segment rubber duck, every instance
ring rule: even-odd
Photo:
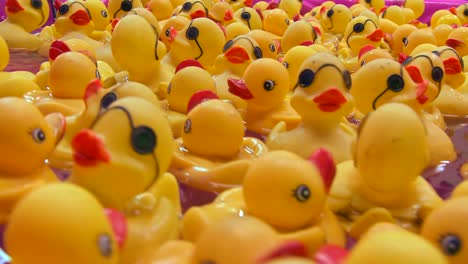
[[[193,20],[193,19],[201,17],[205,17],[208,18],[209,16],[209,10],[212,6],[206,4],[210,2],[209,1],[203,2],[205,1],[193,0],[186,0],[181,7],[180,12],[179,10],[179,15],[185,16]]]
[[[234,11],[233,6],[226,2],[217,2],[212,5],[212,6],[209,11],[209,17],[218,23],[224,26],[234,22]]]
[[[94,39],[99,41],[106,42],[110,41],[111,36],[107,29],[111,21],[106,5],[102,1],[96,0],[87,0],[82,3],[88,8],[91,15],[91,18],[94,24],[94,30],[91,34],[90,37]]]
[[[250,7],[245,7],[238,9],[234,14],[234,20],[240,22],[244,23],[243,24],[247,25],[250,30],[256,30],[254,29],[262,30],[263,28],[263,16],[254,9]]]
[[[177,34],[177,36],[172,44],[171,48],[167,54],[162,59],[162,63],[168,72],[174,72],[177,65],[179,65],[183,60],[190,59],[194,59],[200,62],[205,69],[211,71],[214,66],[217,56],[222,53],[223,47],[226,42],[223,30],[215,22],[208,18],[201,17],[194,19]]]
[[[111,103],[119,99],[131,96],[142,98],[156,105],[160,104],[156,97],[149,87],[142,84],[130,81],[116,84],[109,88],[105,89],[102,87],[103,85],[100,80],[92,80],[87,86],[84,98],[85,108],[79,113],[66,117],[66,122],[67,126],[63,137],[59,142],[54,151],[48,160],[51,167],[63,170],[70,170],[73,166],[73,152],[71,143],[73,139],[80,130],[90,128],[99,114],[107,109]]]
[[[168,83],[172,77],[171,73],[167,71],[162,67],[160,62],[165,54],[165,48],[163,43],[159,39],[159,33],[156,27],[151,24],[142,16],[130,14],[121,18],[116,25],[112,34],[111,48],[114,59],[124,70],[128,72],[128,79],[132,81],[143,83],[149,87],[160,97],[166,88]],[[139,30],[135,31],[136,26]]]
[[[33,191],[24,197],[13,210],[5,235],[5,245],[14,262],[19,264],[32,263],[48,263],[52,264],[67,263],[73,264],[84,263],[100,263],[111,264],[118,263],[119,250],[118,235],[125,236],[125,219],[119,214],[112,210],[107,214],[102,206],[92,194],[80,187],[66,183],[52,183]],[[118,234],[114,231],[114,227],[123,229]]]
[[[310,45],[315,43],[320,38],[321,34],[321,30],[313,27],[309,22],[303,20],[299,20],[290,24],[282,36],[283,36],[281,43],[282,52],[286,53],[292,48],[298,45]]]
[[[177,35],[183,28],[189,24],[191,20],[183,16],[172,16],[172,17],[166,20],[161,28],[162,33],[160,37],[160,40],[165,44],[168,51],[171,49],[171,46]]]
[[[300,117],[291,107],[286,99],[289,89],[289,76],[288,72],[280,62],[273,59],[263,58],[254,61],[246,69],[242,79],[228,79],[229,91],[235,95],[247,101],[247,107],[245,111],[244,119],[247,130],[263,135],[267,135],[275,125],[281,121],[284,121],[288,130],[298,126],[300,122]]]
[[[394,58],[399,58],[400,54],[404,53],[403,52],[404,46],[405,48],[408,44],[408,36],[413,32],[418,30],[416,26],[409,24],[405,24],[400,26],[393,32],[391,40],[391,52]],[[403,57],[400,61],[403,62],[406,58],[407,57]]]
[[[468,24],[468,6],[465,2],[465,4],[462,4],[455,8],[456,7],[451,8],[450,11],[458,17],[462,25]]]
[[[171,170],[179,180],[193,187],[208,191],[220,192],[227,189],[240,186],[253,160],[259,157],[267,151],[266,146],[257,138],[244,137],[244,128],[242,118],[238,111],[228,102],[221,100],[206,100],[209,94],[206,90],[194,94],[189,103],[190,107],[198,102],[202,102],[191,109],[186,118],[181,138],[177,139],[175,153],[171,165]],[[216,98],[215,94],[211,92],[211,97]],[[219,125],[222,120],[223,126]]]
[[[253,1],[251,0],[246,0],[242,1],[236,0],[229,0],[227,1],[233,8],[234,13],[240,9],[247,7],[248,8],[253,7]]]
[[[346,29],[347,24],[352,20],[352,15],[349,9],[345,5],[337,4],[328,9],[324,9],[324,15],[322,15],[320,22],[324,30],[333,34],[343,35]]]
[[[350,6],[349,8],[351,12],[353,17],[356,17],[360,15],[363,11],[368,10],[370,9],[364,5],[357,3],[355,4]]]
[[[331,152],[337,163],[352,159],[351,147],[355,137],[354,131],[348,126],[342,123],[343,118],[350,114],[353,109],[353,100],[349,92],[351,85],[351,77],[338,58],[328,53],[318,53],[308,58],[300,67],[296,85],[291,100],[291,106],[298,112],[302,119],[302,123],[299,127],[286,132],[284,124],[280,123],[269,134],[267,141],[268,148],[274,150],[281,149],[291,151],[304,158],[308,158],[314,152],[320,148],[325,148]]]
[[[399,103],[388,103],[378,108],[362,121],[359,129],[355,146],[354,159],[338,164],[337,173],[332,185],[328,201],[331,210],[343,216],[342,221],[352,237],[358,238],[372,225],[379,222],[386,222],[397,223],[401,226],[410,230],[418,231],[422,221],[428,212],[443,202],[426,180],[419,176],[421,172],[430,162],[428,141],[426,137],[426,129],[422,120],[418,113],[406,105]],[[391,125],[387,120],[392,120]],[[393,119],[396,115],[399,119]]]
[[[127,240],[120,255],[119,263],[138,263],[147,256],[151,254],[165,241],[177,238],[179,229],[180,202],[177,182],[173,175],[166,172],[169,165],[174,147],[170,126],[162,110],[153,104],[143,99],[134,97],[127,97],[114,102],[96,118],[90,128],[84,129],[77,133],[71,142],[75,164],[70,177],[70,181],[79,185],[92,192],[104,206],[116,209],[124,214],[128,224],[128,233]]]
[[[424,113],[421,108],[428,100],[428,88],[429,84],[427,80],[417,83],[412,80],[411,76],[421,75],[418,69],[410,69],[417,72],[409,74],[405,67],[393,60],[385,59],[377,59],[366,64],[357,72],[353,75],[353,85],[351,89],[351,93],[355,100],[355,106],[362,114],[367,114],[390,102],[401,102],[406,104],[413,108],[421,117],[424,120],[427,131],[426,137],[428,141],[430,152],[430,165],[436,165],[443,161],[453,161],[456,157],[456,155],[453,144],[445,132],[434,122],[430,119],[424,118]],[[420,82],[422,77],[416,78]],[[369,82],[375,84],[370,87]],[[437,98],[441,96],[443,89]],[[437,99],[433,102],[438,107],[436,103]],[[374,76],[370,80],[369,76]]]
[[[381,15],[381,18],[387,19],[393,22],[398,25],[401,25],[409,23],[411,21],[416,19],[416,17],[414,13],[411,9],[406,8],[395,5],[391,5],[384,10]]]
[[[425,11],[425,1],[423,0],[408,0],[403,3],[403,7],[411,9],[414,13],[415,17],[415,19],[417,19],[421,17]]]
[[[166,96],[167,102],[168,117],[174,137],[179,138],[182,134],[185,121],[188,110],[190,99],[195,93],[201,90],[216,92],[216,85],[211,76],[197,61],[193,60],[182,61],[177,70],[168,87]]]
[[[460,20],[457,15],[456,15],[452,13],[448,10],[441,10],[434,12],[434,13],[431,18],[431,26],[434,27],[439,26],[437,25],[445,24],[457,27],[462,25]]]
[[[142,0],[109,0],[107,4],[108,12],[111,19],[120,18],[122,17],[133,9],[139,7],[144,7],[141,1]]]
[[[56,144],[64,129],[63,117],[55,115],[58,119],[52,116],[44,117],[38,109],[33,105],[19,98],[13,97],[4,97],[0,99],[0,120],[6,124],[10,124],[0,131],[1,136],[0,145],[4,154],[0,157],[1,173],[0,181],[2,186],[2,193],[0,216],[0,222],[5,223],[18,200],[31,191],[44,185],[58,180],[50,168],[46,166],[45,161],[52,153]]]
[[[450,34],[454,29],[452,26],[445,24],[441,24],[434,28],[433,27],[433,32],[437,40],[437,46],[445,46]]]
[[[263,30],[270,32],[278,36],[283,36],[283,35],[290,24],[290,20],[287,13],[284,10],[275,8],[277,9],[267,10],[263,12]]]
[[[278,56],[280,52],[281,46],[280,37],[277,36],[269,32],[262,30],[252,30],[245,34],[251,37],[255,40],[262,51],[262,54],[264,58],[269,58],[276,59]]]
[[[468,55],[468,48],[465,43],[468,43],[468,27],[459,27],[455,29],[449,34],[447,41],[446,39],[446,45],[456,50],[459,55],[459,56],[464,57]]]
[[[172,1],[166,0],[151,0],[146,3],[145,7],[150,11],[151,11],[158,21],[161,21],[169,19],[172,17],[175,6],[173,6]]]
[[[372,19],[364,16],[359,16],[352,19],[348,24],[345,31],[344,36],[341,42],[341,45],[350,49],[351,51],[351,56],[357,56],[361,48],[362,47],[369,44],[379,48],[382,43],[383,39],[383,32]]]
[[[431,44],[435,45],[437,44],[437,40],[434,34],[431,29],[419,29],[414,31],[409,34],[406,40],[406,45],[403,46],[402,53],[406,54],[407,55],[411,54],[415,48],[421,44]]]
[[[39,36],[29,33],[41,27],[48,21],[50,9],[48,1],[38,0],[31,1],[27,0],[9,0],[4,2],[6,17],[0,24],[0,36],[4,38],[10,48],[19,48],[32,50],[36,50],[40,48],[42,44],[42,40]]]
[[[225,31],[226,41],[232,40],[233,39],[241,35],[245,35],[249,33],[251,31],[250,30],[247,25],[242,22],[239,22],[237,21],[225,26],[224,31]]]
[[[468,256],[463,243],[465,237],[468,236],[468,232],[461,221],[468,213],[468,209],[466,205],[468,201],[468,197],[457,197],[445,201],[442,205],[431,212],[422,225],[421,235],[427,239],[443,253],[451,264],[463,263]]]
[[[366,8],[371,9],[377,14],[380,14],[383,10],[385,7],[385,1],[383,0],[359,0],[358,3],[359,4]]]
[[[360,67],[361,67],[367,63],[377,59],[385,58],[388,59],[393,59],[393,58],[389,50],[380,48],[375,48],[375,47],[371,45],[367,45],[363,47],[362,47],[359,53],[358,59],[358,63]]]
[[[408,264],[419,263],[446,264],[450,263],[446,259],[431,243],[417,235],[404,230],[394,229],[396,230],[386,230],[366,236],[363,240],[358,242],[344,262],[346,264],[377,263],[376,262],[385,264],[396,263]],[[398,244],[394,242],[398,240]]]
[[[245,109],[246,105],[246,101],[243,99],[229,92],[228,80],[229,78],[240,79],[249,65],[254,61],[263,58],[263,52],[256,41],[251,37],[246,35],[242,35],[226,42],[223,48],[223,54],[219,55],[216,62],[216,66],[214,71],[213,80],[215,81],[217,93],[221,98],[231,101],[238,109]]]

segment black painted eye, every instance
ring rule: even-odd
[[[343,73],[343,76],[346,88],[349,89],[351,89],[352,84],[352,80],[350,72],[347,70],[346,69]],[[364,60],[363,62],[365,63]]]
[[[166,29],[165,31],[165,35],[166,37],[170,37],[170,29]]]
[[[269,44],[269,48],[271,52],[275,52],[276,50],[276,48],[274,44]]]
[[[250,20],[251,16],[251,14],[247,12],[245,12],[245,11],[241,13],[241,18],[244,20]]]
[[[156,135],[152,129],[146,126],[141,126],[133,129],[131,137],[132,145],[133,148],[137,153],[142,154],[148,154],[153,152],[157,144],[157,139]]]
[[[289,63],[287,62],[283,62],[284,67],[287,69],[289,68]]]
[[[399,92],[403,90],[404,86],[404,81],[400,75],[396,74],[392,75],[387,79],[388,90],[389,89],[394,92]]]
[[[33,139],[36,143],[41,143],[45,141],[46,140],[46,136],[43,130],[39,128],[37,128],[33,130],[31,134]]]
[[[298,84],[302,87],[306,87],[311,85],[314,80],[315,74],[312,70],[308,69],[306,69],[302,71],[299,76],[299,80]]]
[[[233,40],[230,40],[226,42],[223,48],[223,52],[225,52],[232,46],[234,42]]]
[[[304,185],[299,185],[294,191],[294,195],[296,199],[300,202],[305,202],[310,198],[311,194],[311,192],[308,186]]]
[[[186,134],[191,132],[191,120],[189,119],[188,118],[185,122],[184,127],[184,131]]]
[[[405,47],[408,45],[408,41],[407,37],[404,37],[402,40],[403,43]]]
[[[315,11],[314,10],[311,14],[312,16],[316,16],[317,12]]]
[[[372,0],[365,0],[366,3],[371,4]]]
[[[330,9],[327,13],[326,15],[328,15],[326,16],[330,18],[332,15],[333,17],[334,11],[333,9]]]
[[[187,2],[183,4],[182,9],[184,11],[190,11],[192,7],[192,3],[188,2]]]
[[[107,234],[100,234],[98,237],[97,242],[100,254],[105,257],[110,257],[112,254],[113,249],[112,248],[112,238]]]
[[[437,82],[441,82],[442,78],[443,80],[444,74],[443,70],[439,67],[434,67],[432,71],[432,79]]]
[[[192,40],[198,39],[197,38],[199,34],[199,32],[198,28],[194,27],[189,27],[186,32],[186,35],[187,39]]]
[[[263,55],[262,50],[258,47],[254,47],[253,51],[256,58],[259,59],[263,57]]]
[[[106,10],[102,10],[101,13],[102,17],[107,18],[108,16],[108,12],[107,14]]]
[[[59,14],[62,15],[66,14],[69,10],[69,6],[66,4],[64,4],[60,6],[59,10]]]
[[[31,0],[31,6],[36,9],[40,9],[42,6],[42,0]]]
[[[353,30],[354,32],[359,33],[363,31],[365,27],[363,23],[358,23],[354,25]]]
[[[264,89],[267,91],[272,91],[274,88],[276,84],[274,81],[270,80],[266,80],[263,84]]]
[[[468,9],[465,9],[464,12],[464,16],[468,16]]]
[[[441,238],[439,242],[441,246],[444,253],[449,256],[453,256],[455,255],[461,250],[462,246],[462,242],[460,238],[456,235],[446,235]]]
[[[106,109],[114,102],[118,99],[116,94],[113,92],[111,92],[107,94],[101,99],[101,109]]]
[[[126,12],[130,12],[128,11],[132,10],[133,6],[132,8],[132,2],[127,0],[123,0],[125,1],[122,1],[121,5],[121,9]]]

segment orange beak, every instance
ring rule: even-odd
[[[190,16],[192,20],[196,18],[205,17],[206,15],[204,11],[202,10],[199,10],[195,11],[196,12],[190,14]]]
[[[170,31],[168,39],[171,42],[173,42],[175,39],[178,33],[178,32],[174,27],[170,27],[169,30]]]
[[[450,75],[455,74],[461,73],[462,72],[462,68],[461,64],[459,60],[455,58],[450,58],[443,61],[445,72],[445,73]]]
[[[346,103],[348,101],[347,100],[339,89],[335,88],[331,88],[322,93],[313,99],[313,101],[317,104],[319,109],[324,112],[334,112],[341,108],[341,105]]]
[[[233,19],[233,14],[232,10],[226,10],[225,14],[223,19],[225,20],[223,21],[229,21]]]
[[[7,0],[5,4],[5,6],[8,12],[13,13],[17,13],[24,10],[24,9],[17,0]]]
[[[81,10],[81,9],[71,15],[70,18],[73,22],[74,24],[82,26],[89,24],[91,20],[88,14],[85,10]]]
[[[415,65],[409,65],[405,67],[405,68],[414,82],[419,83],[423,82],[424,80],[420,71]]]
[[[253,98],[253,96],[245,83],[245,81],[240,79],[235,79],[229,78],[228,80],[229,92],[245,100],[248,100]]]
[[[465,46],[465,43],[464,42],[457,39],[456,39],[451,38],[446,40],[446,45],[454,49],[456,49],[456,48]]]
[[[242,47],[238,46],[233,46],[235,47],[230,48],[224,55],[230,63],[237,64],[241,64],[246,62],[250,60],[250,58],[246,50]]]
[[[422,105],[422,104],[426,103],[429,98],[428,97],[425,93],[426,93],[428,86],[428,81],[424,80],[423,82],[418,83],[417,90],[417,94],[416,94],[418,102]]]
[[[80,166],[86,167],[95,166],[102,162],[108,163],[110,160],[110,155],[107,151],[104,144],[102,139],[97,136],[92,130],[87,129],[83,129],[74,137],[72,141],[73,157],[76,164]]]
[[[242,3],[247,7],[252,7],[253,1],[251,0],[246,0]]]
[[[382,30],[381,29],[377,29],[369,35],[366,37],[370,40],[374,42],[376,42],[381,41],[384,36],[384,34]]]

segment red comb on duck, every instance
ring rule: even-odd
[[[120,20],[118,18],[114,18],[111,22],[112,31],[113,31]]]
[[[80,166],[87,167],[97,166],[100,162],[108,163],[111,158],[105,147],[103,140],[91,130],[87,129],[84,129],[77,133],[77,135],[72,139],[73,158],[76,164]]]
[[[300,20],[301,18],[300,14],[295,14],[293,17],[293,21],[296,22]]]
[[[85,91],[84,98],[85,101],[90,97],[96,94],[103,87],[102,83],[100,79],[94,79],[96,80],[92,80],[88,85]]]
[[[279,4],[278,2],[274,1],[273,1],[269,3],[266,9],[268,10],[272,10],[277,8]]]
[[[226,10],[223,18],[225,21],[229,21],[233,19],[233,11],[231,10]]]
[[[336,166],[333,158],[330,152],[324,148],[320,148],[314,152],[309,158],[309,162],[310,161],[316,166],[320,173],[322,177],[326,191],[328,192],[330,189],[334,179],[336,172]]]
[[[255,8],[255,10],[260,17],[263,22],[264,17],[262,12],[261,9],[257,8]]]
[[[105,208],[107,209],[104,209],[106,215],[108,219],[111,224],[116,241],[120,249],[122,249],[126,240],[128,231],[127,222],[125,216],[117,210],[113,209]]]
[[[446,74],[457,74],[462,72],[462,66],[459,60],[455,58],[452,57],[445,60],[443,62]]]
[[[361,59],[362,56],[367,53],[375,49],[376,49],[373,45],[367,44],[369,45],[366,45],[361,48],[359,52],[358,59]]]
[[[289,242],[285,242],[272,250],[272,251],[258,259],[256,263],[260,264],[269,262],[270,261],[286,257],[301,257],[306,258],[308,254],[306,246],[302,242],[296,241],[287,241]]]
[[[339,246],[333,245],[325,245],[320,248],[316,253],[314,257],[314,261],[318,264],[342,264],[348,255],[349,253],[347,250]]]
[[[465,43],[463,41],[456,39],[450,38],[446,40],[446,45],[454,49],[456,49],[456,48],[465,46]]]
[[[60,40],[56,40],[52,42],[50,47],[49,50],[49,58],[50,60],[54,60],[60,55],[64,53],[69,52],[71,51],[70,47],[64,42]]]
[[[201,63],[198,61],[194,59],[187,59],[178,64],[178,66],[176,68],[175,73],[176,73],[181,70],[188,67],[198,67],[204,69]]]
[[[253,98],[252,94],[245,83],[245,81],[241,79],[238,79],[228,78],[227,82],[229,87],[228,91],[232,94],[233,94],[245,100],[248,100]]]
[[[202,90],[195,92],[191,97],[187,106],[187,111],[189,112],[195,107],[205,101],[215,99],[219,99],[218,95],[212,91],[210,90]]]

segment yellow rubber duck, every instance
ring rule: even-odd
[[[466,205],[468,197],[460,197],[452,198],[444,202],[441,206],[436,209],[427,217],[422,226],[421,235],[427,239],[443,253],[447,257],[449,264],[455,264],[464,263],[464,262],[468,256],[468,251],[464,248],[465,246],[463,242],[468,235],[468,231],[464,227],[463,220],[465,215],[468,215],[468,208]]]
[[[342,216],[341,220],[352,237],[358,238],[372,225],[379,222],[394,222],[405,228],[416,231],[420,228],[420,224],[430,211],[442,203],[441,199],[430,185],[419,175],[430,162],[429,149],[426,137],[426,129],[420,116],[408,106],[400,103],[387,103],[368,115],[361,124],[359,131],[354,153],[354,160],[347,161],[338,165],[337,172],[328,199],[328,203],[332,211]]]
[[[254,61],[263,58],[263,52],[256,41],[252,37],[245,35],[241,35],[231,40],[227,41],[223,48],[223,54],[219,55],[216,61],[213,78],[216,85],[217,94],[223,99],[231,101],[238,109],[245,109],[246,105],[246,101],[233,94],[229,93],[228,79],[233,78],[237,79],[241,78],[248,66]]]
[[[384,230],[381,232],[372,233],[367,236],[355,246],[343,263],[348,264],[376,263],[389,264],[397,263],[406,264],[422,263],[435,264],[447,264],[449,263],[443,255],[432,245],[426,240],[415,234],[404,230],[393,229],[391,230]]]
[[[94,39],[99,41],[106,42],[110,41],[111,36],[110,32],[106,31],[111,21],[106,5],[102,1],[96,0],[87,0],[83,3],[88,9],[91,15],[91,19],[94,24],[94,31],[89,36]]]
[[[15,205],[24,195],[37,188],[50,182],[58,181],[56,176],[48,166],[46,166],[45,161],[52,153],[56,144],[60,137],[65,125],[63,118],[56,119],[50,116],[46,119],[35,106],[15,97],[5,97],[0,99],[0,120],[9,125],[2,129],[0,133],[1,137],[0,144],[3,153],[0,157],[0,183],[2,187],[0,198],[0,222],[4,224],[7,220],[12,209]]]
[[[344,5],[340,4],[336,4],[328,9],[324,8],[324,15],[322,15],[320,22],[324,30],[329,33],[343,35],[346,29],[347,25],[353,18],[351,13],[349,9]]]
[[[331,152],[336,162],[343,162],[352,159],[351,147],[355,137],[355,133],[348,124],[343,123],[343,119],[353,111],[353,99],[349,92],[351,85],[351,77],[338,58],[328,53],[317,53],[306,60],[300,68],[296,86],[291,99],[291,106],[298,112],[302,119],[301,125],[293,130],[287,131],[284,123],[280,123],[274,127],[267,139],[267,145],[270,149],[277,150],[281,149],[290,151],[295,153],[303,158],[307,158],[319,148],[325,148]]]
[[[445,44],[456,50],[459,55],[459,56],[464,57],[468,55],[468,47],[466,47],[466,46],[468,42],[468,27],[461,27],[454,29],[449,35]]]
[[[192,20],[196,18],[204,17],[208,18],[209,16],[209,10],[211,7],[211,5],[209,1],[203,2],[205,1],[191,0],[186,0],[181,7],[181,8],[178,14],[186,17]]]
[[[362,47],[359,53],[358,59],[358,63],[360,67],[364,66],[365,64],[377,59],[385,58],[388,59],[393,59],[393,58],[389,50],[384,49],[380,48],[375,48],[375,47],[371,45],[367,45],[363,47]]]
[[[417,19],[424,13],[425,9],[425,1],[423,0],[408,0],[403,3],[403,7],[411,9],[414,13],[415,17],[415,19]]]
[[[262,20],[263,20],[261,12],[260,13],[254,9],[250,7],[245,7],[238,9],[234,14],[234,20],[240,22],[241,22],[246,25],[247,25],[250,30],[262,30],[263,28],[263,24]]]
[[[116,25],[112,34],[112,39],[111,43],[112,53],[115,60],[124,70],[128,72],[128,79],[132,81],[143,83],[152,89],[159,97],[167,87],[168,83],[172,77],[172,74],[166,71],[161,65],[161,61],[166,52],[165,46],[159,39],[159,34],[158,29],[147,21],[144,17],[130,13],[130,15],[124,16]],[[135,31],[136,26],[139,30]]]
[[[154,94],[150,89],[142,84],[130,81],[122,83],[118,83],[107,89],[102,88],[102,83],[98,80],[94,80],[87,86],[84,99],[85,109],[77,114],[66,117],[66,122],[67,126],[63,137],[58,144],[49,159],[49,166],[63,170],[70,170],[73,166],[73,152],[71,144],[72,140],[80,130],[90,128],[99,114],[106,110],[110,104],[119,99],[131,96],[142,98],[158,106],[159,102]]]
[[[465,4],[462,4],[455,8],[456,7],[451,8],[450,11],[455,14],[456,14],[460,21],[462,25],[468,24],[468,11],[465,10],[468,10],[468,6],[465,2]]]
[[[209,97],[217,98],[214,93],[206,91],[200,91],[193,96],[189,103],[192,108],[186,118],[181,138],[177,139],[175,153],[171,165],[171,170],[180,181],[196,188],[208,191],[220,192],[230,188],[240,186],[253,160],[264,154],[267,150],[266,146],[257,138],[244,137],[244,128],[241,116],[233,106],[224,100],[212,100],[201,102]],[[193,107],[197,102],[201,103]]]
[[[229,91],[235,95],[247,101],[247,107],[243,118],[246,123],[246,129],[262,135],[267,135],[277,123],[284,121],[288,130],[297,127],[300,122],[300,117],[291,107],[286,97],[289,90],[289,74],[285,67],[279,62],[273,59],[263,58],[250,63],[241,79],[228,79]]]
[[[351,89],[351,93],[355,100],[355,105],[358,111],[365,114],[377,109],[383,105],[390,102],[401,102],[406,104],[413,108],[421,117],[424,120],[427,131],[427,138],[429,146],[431,160],[430,165],[436,165],[443,161],[453,161],[456,157],[456,155],[453,144],[445,132],[436,123],[429,119],[424,118],[424,113],[421,108],[428,100],[428,91],[429,83],[425,81],[417,83],[412,80],[411,76],[405,68],[397,62],[389,59],[377,59],[366,64],[357,72],[353,76],[353,85]],[[435,99],[434,103],[438,108],[437,104]],[[442,94],[443,89],[437,98]],[[368,76],[372,76],[371,80]]]
[[[29,33],[41,27],[48,21],[50,9],[48,1],[36,0],[32,1],[26,0],[9,0],[4,2],[5,12],[7,16],[0,24],[0,36],[4,38],[10,48],[19,48],[32,50],[36,50],[41,47],[43,40],[36,35]]]
[[[403,52],[404,46],[405,48],[408,44],[408,36],[413,32],[417,30],[418,30],[416,26],[409,24],[405,24],[400,26],[393,32],[391,40],[391,52],[393,56],[393,57],[398,59]],[[402,58],[398,60],[402,63],[406,58],[406,56]]]
[[[402,7],[396,5],[392,5],[385,8],[381,15],[381,18],[390,20],[391,21],[398,25],[401,25],[409,23],[411,21],[416,19],[416,17],[414,13],[411,9]]]
[[[292,48],[299,45],[311,45],[317,42],[321,35],[321,30],[316,28],[310,23],[304,20],[300,20],[290,24],[285,31],[281,42],[281,46],[283,53],[286,53]]]
[[[214,66],[217,56],[221,54],[225,43],[225,38],[222,28],[213,21],[211,19],[202,17],[193,20],[178,33],[169,51],[162,59],[162,63],[168,72],[174,72],[177,65],[184,60],[189,59],[194,59],[200,62],[204,68],[210,71]]]
[[[235,0],[228,0],[227,2],[232,6],[234,11],[238,11],[238,10],[243,8],[246,7],[253,7],[253,1],[251,0],[245,0],[241,1]]]
[[[107,6],[109,15],[111,19],[121,18],[133,9],[135,8],[139,8],[144,7],[141,0],[109,0]]]
[[[145,5],[145,6],[156,18],[159,21],[170,19],[173,14],[173,12],[175,8],[173,5],[172,1],[166,0],[149,0]]]
[[[270,58],[275,59],[277,58],[279,53],[280,53],[281,42],[280,41],[280,37],[277,36],[269,32],[262,30],[252,30],[245,34],[251,37],[255,40],[262,51],[263,57],[266,58]]]
[[[445,24],[441,24],[434,28],[433,27],[433,32],[436,38],[437,42],[437,46],[445,46],[448,38],[449,34],[454,30],[452,26]]]
[[[191,20],[183,16],[172,16],[171,18],[167,19],[161,27],[161,31],[162,33],[160,37],[160,39],[166,46],[167,50],[171,50],[171,46],[175,39],[178,33],[179,32],[186,26],[191,22]]]
[[[172,156],[174,145],[169,124],[162,110],[144,99],[132,97],[128,97],[116,101],[97,117],[89,129],[80,130],[72,140],[73,156],[75,163],[70,180],[93,193],[104,206],[116,209],[124,213],[128,223],[128,237],[121,253],[119,263],[139,263],[166,241],[177,238],[179,231],[180,202],[177,182],[173,175],[166,173]]]
[[[358,0],[357,2],[364,7],[369,8],[367,9],[372,9],[376,14],[380,14],[383,10],[385,6],[385,1],[383,0]]]
[[[403,46],[402,53],[407,54],[405,55],[410,55],[416,47],[422,44],[431,44],[436,45],[437,41],[437,40],[434,34],[431,29],[419,29],[414,31],[409,34],[406,40],[406,44]]]
[[[189,110],[189,103],[192,96],[197,92],[203,90],[207,91],[208,90],[214,93],[216,92],[216,86],[209,73],[195,60],[187,60],[182,62],[179,65],[176,72],[169,85],[167,90],[166,99],[169,123],[170,123],[174,138],[179,138],[182,134],[186,116]]]
[[[64,263],[77,264],[81,263],[112,264],[118,263],[119,253],[118,243],[113,230],[113,225],[106,215],[104,209],[97,199],[87,191],[75,185],[64,183],[53,183],[35,190],[24,197],[14,209],[5,234],[5,245],[14,262],[20,264],[32,263],[45,264],[57,264]],[[125,220],[114,217],[115,222],[119,220]],[[118,226],[126,227],[124,222]]]
[[[369,44],[375,47],[380,47],[383,43],[383,39],[384,35],[383,32],[373,20],[367,17],[363,16],[359,16],[352,19],[348,24],[344,33],[343,39],[340,44],[342,47],[349,48],[351,52],[350,56],[357,56],[361,48],[362,47]]]
[[[287,13],[284,10],[276,8],[275,9],[263,11],[263,30],[267,31],[274,34],[278,36],[283,36],[286,30],[289,26],[290,24],[290,20]]]

